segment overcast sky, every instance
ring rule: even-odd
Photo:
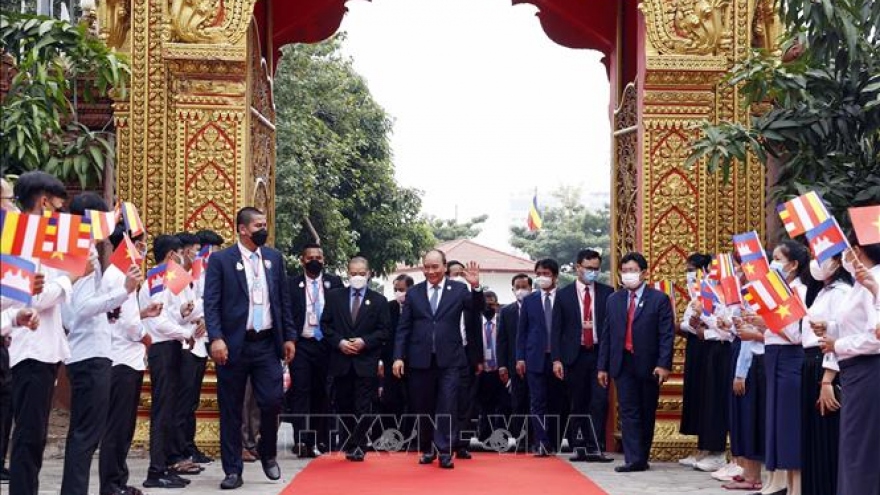
[[[485,213],[491,217],[478,241],[507,251],[512,199],[528,196],[537,188],[539,203],[562,184],[581,185],[588,203],[592,193],[608,193],[610,186],[610,150],[607,77],[598,52],[560,47],[545,36],[532,5],[511,6],[510,0],[357,0],[346,3],[349,10],[340,29],[348,33],[345,50],[353,59],[356,70],[365,77],[374,96],[395,120],[392,142],[397,178],[401,184],[424,191],[423,212],[447,218],[465,219]]]

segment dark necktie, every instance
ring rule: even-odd
[[[355,290],[353,296],[351,311],[351,316],[353,324],[357,319],[361,304],[361,299],[360,290]]]
[[[583,318],[584,322],[592,322],[592,302],[589,287],[585,287],[583,302]],[[582,344],[590,350],[594,345],[593,332],[592,328],[588,328],[584,325],[582,325]]]
[[[547,334],[545,352],[550,352],[550,340],[552,325],[552,304],[551,299],[550,292],[546,292],[544,302],[544,316]]]
[[[627,321],[627,325],[625,337],[625,349],[634,355],[633,336],[633,324],[636,308],[637,292],[630,292],[630,301],[628,309]]]

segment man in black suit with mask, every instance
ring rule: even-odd
[[[377,369],[382,346],[389,333],[389,316],[388,303],[385,297],[367,287],[369,276],[369,263],[364,257],[353,257],[348,264],[349,288],[329,291],[326,300],[327,304],[321,319],[321,326],[327,341],[334,349],[330,352],[329,374],[332,378],[336,412],[342,416],[345,437],[341,447],[349,461],[359,462],[364,460],[367,444],[367,432],[372,422],[371,407],[378,388]]]
[[[383,347],[381,357],[383,373],[381,378],[382,382],[382,394],[380,398],[381,412],[387,415],[393,415],[396,422],[395,426],[400,425],[405,437],[409,437],[413,429],[413,420],[402,417],[408,411],[408,404],[405,381],[394,376],[391,370],[394,359],[394,347],[397,328],[406,298],[406,293],[414,284],[413,277],[401,273],[393,282],[395,299],[388,302],[390,317],[390,329],[389,336]],[[401,423],[405,418],[406,424]]]
[[[316,450],[318,442],[329,437],[325,415],[329,412],[327,369],[331,347],[325,342],[320,322],[326,302],[325,295],[331,290],[343,287],[342,281],[338,276],[324,273],[324,255],[321,247],[316,244],[307,244],[302,251],[300,260],[305,273],[291,279],[290,288],[294,323],[298,338],[296,355],[290,365],[291,385],[288,395],[288,411],[291,415],[295,435],[294,450],[302,458],[314,457],[320,453]]]
[[[524,452],[528,449],[527,436],[529,425],[527,421],[530,410],[529,398],[527,381],[523,377],[516,373],[516,354],[518,321],[523,299],[532,293],[533,279],[525,273],[519,273],[512,278],[512,291],[515,295],[516,301],[503,307],[498,321],[498,337],[497,346],[499,373],[500,380],[506,384],[510,380],[511,408],[511,419],[509,431],[517,438],[516,452]]]

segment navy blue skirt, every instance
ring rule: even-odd
[[[683,386],[682,409],[679,432],[683,435],[699,435],[701,400],[700,395],[701,383],[705,358],[704,343],[699,337],[690,333],[686,333],[686,341]]]
[[[746,379],[746,393],[742,396],[737,396],[731,393],[730,406],[730,443],[731,455],[738,457],[743,457],[750,460],[763,462],[765,445],[765,390],[764,355],[754,355]],[[731,385],[735,377],[736,360],[742,343],[738,338],[733,345],[730,379]]]
[[[766,397],[766,422],[765,463],[767,471],[786,470],[801,470],[801,426],[802,422],[801,401],[802,371],[804,352],[800,345],[766,345],[765,349]]]
[[[841,406],[838,476],[837,495],[880,495],[880,355],[856,357],[840,361]]]

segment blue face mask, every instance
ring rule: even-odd
[[[787,280],[791,272],[784,269],[786,263],[776,260],[775,260],[770,263],[770,268],[777,271],[783,278]]]
[[[599,273],[598,271],[586,270],[581,273],[581,279],[583,283],[587,284],[595,282],[597,280]]]

